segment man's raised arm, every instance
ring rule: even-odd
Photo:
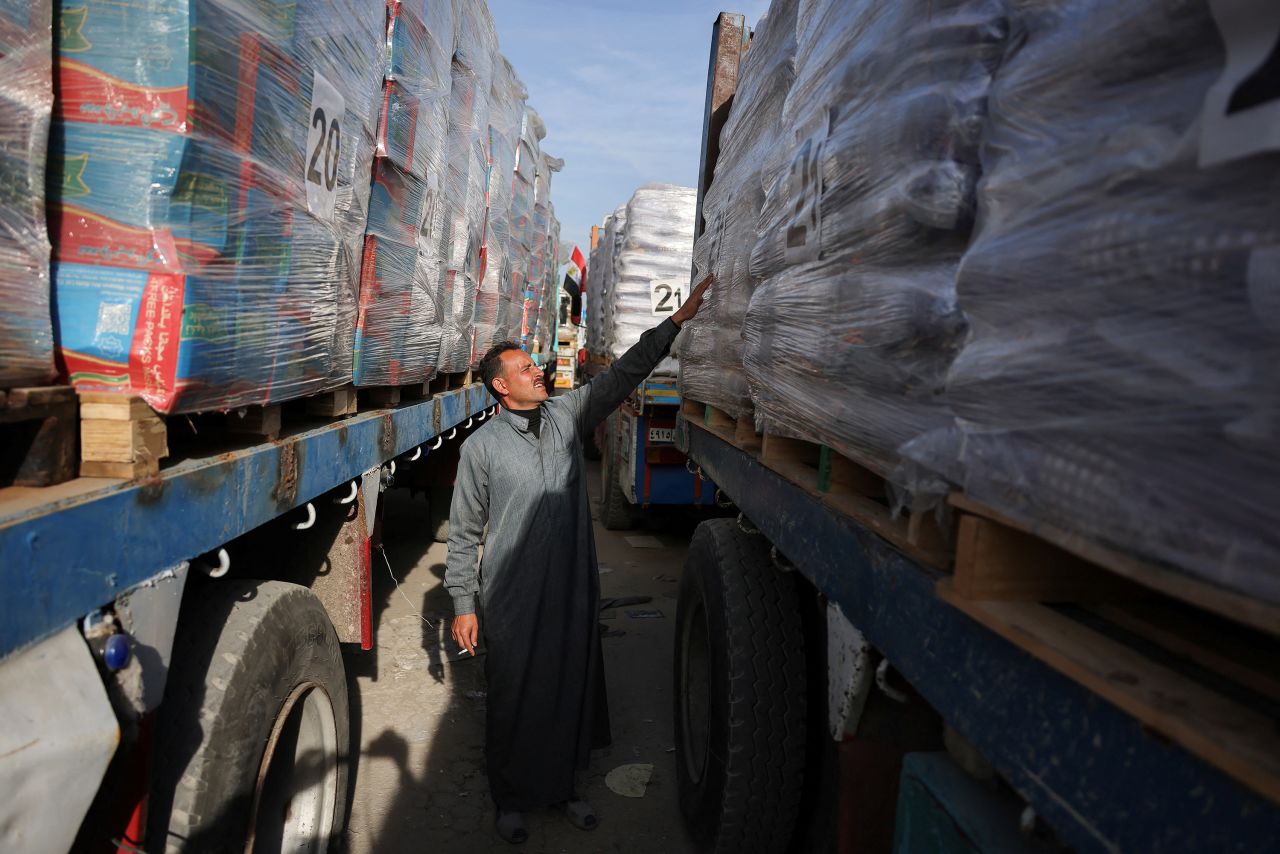
[[[571,395],[579,399],[572,402],[578,409],[581,428],[584,432],[591,430],[623,402],[627,397],[652,371],[668,352],[682,324],[696,315],[702,303],[705,291],[714,281],[714,276],[708,276],[698,284],[679,310],[666,320],[642,334],[639,341],[614,363],[608,371]]]

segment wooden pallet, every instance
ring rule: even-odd
[[[756,433],[753,418],[748,415],[737,417],[726,411],[712,405],[686,399],[682,401],[681,410],[686,419],[693,421],[736,447],[753,455],[758,455],[762,444],[762,437]]]
[[[1143,724],[1267,798],[1280,804],[1280,734],[1269,711],[1278,700],[1275,662],[1279,653],[1272,642],[1265,653],[1259,645],[1275,640],[1254,632],[1245,640],[1232,639],[1230,631],[1242,631],[1227,624],[1219,636],[1205,640],[1194,618],[1171,623],[1151,620],[1136,606],[1110,604],[1082,612],[1095,619],[1082,619],[1079,613],[1030,601],[976,600],[959,594],[955,579],[947,578],[937,584],[940,597],[1017,646],[1136,718]],[[1159,643],[1133,644],[1134,628],[1150,642],[1173,643],[1162,649]],[[1215,667],[1224,661],[1232,666],[1225,672]],[[1230,674],[1242,680],[1226,686]]]
[[[1166,567],[1153,564],[1090,541],[1047,523],[1022,524],[964,495],[953,495],[950,500],[958,515],[955,592],[971,599],[1082,602],[1141,598],[1154,591],[1273,635],[1280,636],[1280,607],[1255,598],[1221,588]]]
[[[465,387],[476,381],[471,368],[464,372],[446,373],[438,374],[430,381],[428,391],[432,395],[443,392]]]
[[[865,526],[919,562],[941,569],[949,567],[952,559],[951,532],[942,527],[933,513],[901,513],[895,517],[890,505],[889,487],[884,477],[862,463],[821,444],[769,433],[756,435],[753,419],[736,417],[714,406],[686,399],[682,404],[682,413],[687,421],[698,425],[754,457],[762,464],[821,500],[828,508]]]
[[[167,429],[164,419],[139,397],[113,393],[80,392],[80,476],[134,479],[158,475],[160,463],[169,453]]]
[[[18,388],[0,392],[0,486],[46,486],[72,479],[76,474],[77,444],[77,401],[74,391],[68,387]]]

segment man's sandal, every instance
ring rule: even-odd
[[[529,835],[521,812],[497,810],[496,828],[499,834],[506,842],[514,844],[522,844],[528,841]]]
[[[598,819],[589,803],[581,799],[574,799],[561,804],[561,808],[569,822],[579,829],[590,831],[596,829],[599,824]]]

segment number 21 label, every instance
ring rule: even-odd
[[[308,210],[316,217],[331,222],[334,217],[342,141],[342,123],[345,117],[345,101],[339,91],[316,70],[313,79],[312,103],[309,115],[310,124],[304,160],[306,197]]]
[[[672,314],[681,307],[683,300],[684,285],[670,282],[652,281],[651,286],[651,312],[653,316],[666,316]]]

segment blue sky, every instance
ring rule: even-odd
[[[691,186],[696,183],[712,22],[721,11],[742,12],[752,26],[768,7],[768,0],[750,0],[727,6],[713,0],[649,0],[643,3],[610,0],[489,0],[502,48],[530,91],[529,103],[543,116],[548,128],[544,150],[567,161],[564,170],[553,181],[551,196],[562,224],[562,239],[580,244],[586,254],[590,228],[630,196],[639,185],[657,180]]]

